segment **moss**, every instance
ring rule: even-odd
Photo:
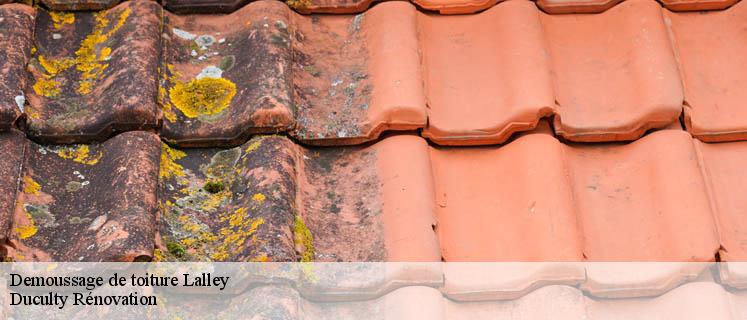
[[[301,262],[310,262],[314,260],[314,255],[313,237],[310,231],[305,224],[304,220],[298,215],[296,215],[294,225],[294,243],[298,252],[301,256]]]
[[[53,22],[54,29],[60,29],[68,24],[73,24],[75,20],[75,17],[73,13],[65,12],[50,11],[49,14]]]
[[[186,253],[185,249],[183,246],[176,242],[167,242],[166,245],[168,252],[175,257],[180,258],[184,257]]]
[[[187,155],[183,151],[171,148],[166,144],[162,142],[162,149],[159,172],[159,176],[162,178],[178,177],[182,177],[185,175],[183,167],[175,161],[185,157]]]
[[[41,189],[41,185],[35,181],[34,180],[30,175],[25,175],[23,178],[23,192],[27,194],[38,195],[38,194]]]
[[[220,78],[207,78],[194,79],[186,83],[178,81],[170,91],[169,96],[174,105],[188,118],[193,118],[203,115],[213,115],[219,113],[228,107],[232,99],[236,93],[236,85],[232,82],[226,79]]]
[[[219,181],[208,181],[203,187],[203,189],[209,193],[214,194],[218,193],[224,190],[225,190],[225,186],[223,182]]]

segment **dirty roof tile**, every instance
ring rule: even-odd
[[[290,7],[298,12],[306,14],[311,13],[334,13],[338,14],[347,13],[358,13],[363,12],[369,8],[376,0],[286,0],[285,3]]]
[[[28,6],[17,4],[0,5],[0,45],[3,49],[0,54],[0,131],[7,130],[21,114],[25,106],[25,98],[23,93],[27,80],[25,66],[28,61],[33,43],[33,34],[35,18],[35,10]]]
[[[17,261],[128,261],[150,259],[154,245],[157,202],[156,197],[158,166],[159,140],[155,134],[143,132],[127,132],[112,138],[102,144],[57,146],[41,145],[28,141],[21,181],[21,186],[17,196],[11,236],[11,249],[8,256]]]
[[[723,141],[747,139],[747,112],[743,107],[747,94],[743,89],[747,82],[747,58],[743,53],[747,48],[747,42],[738,40],[747,37],[747,2],[742,2],[727,10],[708,12],[677,13],[667,12],[666,16],[669,21],[680,65],[685,93],[685,123],[689,131],[695,136],[704,141]]]
[[[59,11],[68,11],[91,10],[99,10],[108,9],[115,6],[121,2],[121,0],[40,0],[46,7],[52,10]],[[153,1],[155,0],[148,0]]]
[[[715,10],[719,10],[728,8],[738,2],[740,0],[659,0],[664,6],[666,8],[672,11],[694,11]]]
[[[598,261],[712,261],[719,246],[714,223],[704,183],[691,137],[685,131],[663,130],[652,133],[633,143],[618,146],[572,145],[565,148],[575,205],[585,240],[584,252],[587,259]]]
[[[583,259],[581,231],[577,227],[577,218],[564,163],[562,146],[554,137],[543,134],[535,134],[522,137],[501,148],[484,148],[464,149],[456,148],[432,149],[431,156],[433,168],[438,219],[439,223],[437,229],[445,261],[575,261]]]
[[[352,144],[375,139],[384,130],[410,130],[424,127],[426,123],[425,99],[423,92],[418,50],[416,19],[417,10],[410,3],[394,1],[380,4],[362,14],[351,16],[307,16],[293,15],[293,33],[291,39],[294,59],[292,67],[294,90],[294,105],[297,109],[297,124],[291,135],[308,144]]]
[[[288,130],[294,123],[290,88],[291,58],[289,19],[290,10],[279,1],[259,1],[251,4],[228,16],[210,16],[198,15],[182,16],[166,13],[159,98],[163,111],[163,125],[161,133],[165,140],[184,146],[208,146],[237,145],[247,140],[249,133],[271,133]]]
[[[536,3],[542,10],[550,14],[584,13],[598,13],[603,12],[623,1],[624,0],[537,0]]]
[[[473,13],[487,9],[504,0],[413,0],[411,1],[426,10],[437,11],[441,14],[466,14]]]
[[[422,49],[429,122],[422,135],[439,144],[476,144],[503,143],[516,131],[531,130],[541,117],[552,114],[554,103],[549,62],[545,48],[538,10],[533,3],[526,1],[506,1],[482,13],[462,16],[419,15],[420,37]]]
[[[713,210],[719,233],[721,246],[720,251],[720,257],[722,261],[747,261],[747,221],[744,214],[747,210],[747,198],[743,195],[744,186],[747,186],[747,174],[744,169],[744,160],[747,156],[747,142],[715,143],[704,143],[696,140],[696,147],[702,162],[702,169],[709,187]]]
[[[549,47],[549,55],[552,61],[557,107],[555,121],[555,129],[558,134],[571,141],[593,141],[632,140],[638,138],[648,129],[664,127],[678,119],[682,108],[682,86],[660,7],[656,2],[645,0],[628,0],[602,13],[590,15],[556,15],[540,14]]]
[[[22,133],[12,130],[12,131],[0,133],[0,150],[3,150],[3,155],[0,159],[0,176],[3,177],[0,181],[0,240],[5,241],[8,237],[10,233],[15,205],[15,198],[21,174],[21,166],[26,148],[26,143],[25,138]]]
[[[163,193],[161,223],[163,260],[265,261],[439,261],[439,247],[431,226],[435,223],[427,196],[432,194],[428,188],[427,144],[421,138],[410,136],[392,137],[372,146],[341,149],[305,149],[282,137],[269,136],[254,138],[242,146],[230,149],[174,149],[164,145],[161,160],[161,189]],[[348,245],[353,238],[357,246]]]
[[[253,0],[160,0],[165,9],[177,13],[229,13],[237,10]]]
[[[28,124],[27,134],[44,142],[83,142],[106,139],[112,132],[153,128],[157,125],[157,107],[155,101],[157,88],[156,71],[159,48],[159,38],[161,7],[153,1],[144,0],[140,1],[129,1],[107,11],[71,13],[37,10],[35,50],[29,65],[31,76],[30,82],[26,89]]]

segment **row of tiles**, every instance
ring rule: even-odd
[[[586,296],[576,288],[561,285],[543,287],[521,298],[503,301],[460,302],[445,298],[437,289],[421,286],[410,286],[399,289],[377,299],[362,301],[326,302],[307,300],[291,287],[265,286],[254,288],[241,295],[208,300],[203,296],[161,295],[162,301],[157,308],[137,308],[133,310],[122,310],[115,306],[96,312],[93,318],[89,309],[72,307],[56,311],[56,306],[31,308],[17,307],[18,310],[4,310],[4,315],[25,319],[42,318],[51,315],[80,319],[97,319],[102,316],[120,318],[123,312],[142,319],[185,318],[235,318],[239,315],[251,315],[252,319],[481,319],[699,319],[737,320],[747,318],[747,294],[744,290],[730,291],[713,282],[692,282],[677,288],[662,296],[650,298],[598,299]],[[106,294],[122,294],[121,290],[109,288]]]
[[[165,261],[521,261],[715,261],[747,261],[747,223],[743,216],[747,203],[741,192],[747,183],[741,160],[747,155],[747,142],[705,144],[681,130],[659,130],[629,144],[563,144],[548,133],[527,134],[502,147],[450,148],[430,147],[420,136],[394,135],[370,146],[339,148],[303,148],[281,136],[260,136],[232,149],[175,149],[163,144],[154,133],[126,132],[97,145],[48,146],[35,144],[16,131],[3,134],[0,143],[6,155],[0,161],[0,210],[2,231],[9,257],[15,260],[72,261],[123,261],[155,259]]]
[[[286,0],[285,3],[300,13],[356,13],[365,12],[373,3],[387,0]],[[160,0],[159,2],[168,10],[179,13],[229,13],[237,10],[254,0]],[[567,13],[595,13],[602,12],[626,0],[536,0],[537,5],[546,12],[554,14]],[[480,12],[504,0],[411,0],[413,4],[425,10],[436,11],[442,14],[462,14]],[[59,11],[78,10],[100,10],[107,9],[119,4],[123,0],[38,0],[50,9]],[[740,0],[659,0],[668,10],[680,11],[718,10],[728,8]],[[16,2],[30,2],[27,0],[0,0],[0,4]]]
[[[554,116],[555,133],[571,141],[612,141],[637,139],[647,130],[676,123],[682,113],[689,132],[703,141],[729,141],[747,138],[747,117],[741,103],[747,99],[745,43],[747,4],[740,3],[726,10],[701,13],[672,13],[650,0],[629,0],[603,13],[588,15],[548,15],[538,10],[530,0],[506,1],[476,15],[445,16],[422,14],[407,2],[386,2],[356,16],[298,15],[278,1],[257,1],[228,16],[176,16],[150,1],[131,1],[98,13],[55,13],[20,5],[0,6],[0,45],[8,49],[0,54],[0,124],[6,129],[23,113],[20,126],[35,140],[45,143],[105,141],[113,132],[159,128],[162,139],[179,146],[237,146],[254,134],[287,131],[299,141],[313,145],[356,144],[377,139],[381,131],[423,129],[423,136],[441,145],[466,145],[504,143],[515,132],[531,130],[542,117]]]

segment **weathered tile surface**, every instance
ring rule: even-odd
[[[41,2],[48,8],[52,10],[61,11],[96,10],[101,10],[110,8],[116,5],[122,1],[120,0],[41,0]]]
[[[8,256],[17,261],[119,261],[148,260],[152,255],[155,237],[157,201],[156,196],[158,168],[159,140],[154,134],[143,132],[129,132],[118,135],[99,145],[44,146],[27,141],[27,151],[25,156],[20,189],[17,196],[10,240],[12,249]]]
[[[237,10],[251,1],[252,0],[161,0],[161,2],[166,9],[172,12],[179,13],[229,13]]]
[[[23,91],[27,82],[27,75],[25,71],[25,66],[28,61],[33,43],[33,35],[35,16],[35,10],[28,6],[17,4],[0,5],[0,45],[3,49],[0,53],[0,131],[7,130],[21,114],[25,106],[25,99]]]
[[[27,150],[27,144],[22,133],[12,130],[12,131],[0,133],[0,150],[3,150],[3,154],[0,158],[0,190],[0,239],[4,241],[10,234],[13,218],[13,213],[15,206],[15,199],[18,188],[21,175],[21,168],[24,155]]]
[[[41,142],[80,142],[106,139],[112,132],[153,128],[157,125],[157,107],[155,101],[157,89],[156,70],[159,48],[159,36],[161,7],[153,1],[129,1],[109,10],[97,12],[64,13],[39,10],[36,26],[35,51],[28,66],[32,77],[26,89],[28,134]]]

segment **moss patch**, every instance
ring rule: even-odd
[[[314,258],[314,254],[313,237],[310,231],[305,224],[304,220],[300,216],[296,215],[294,225],[294,243],[296,247],[296,251],[301,255],[301,262],[311,262]]]

